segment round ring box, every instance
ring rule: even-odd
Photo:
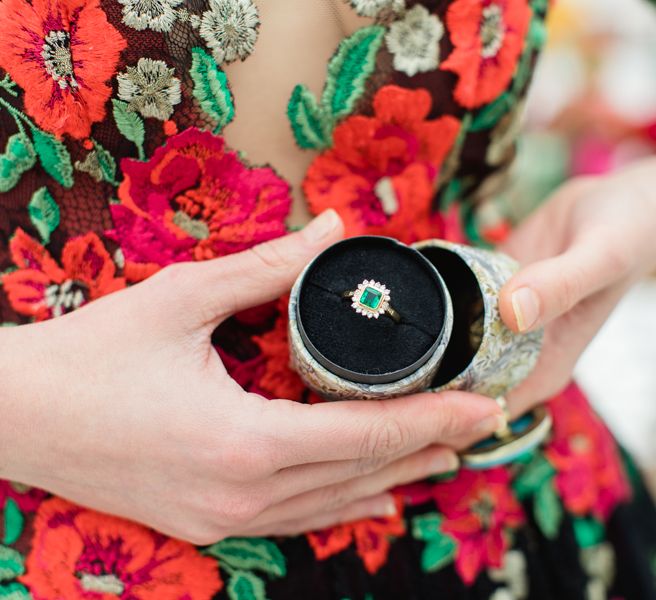
[[[341,241],[322,252],[302,272],[292,289],[289,305],[289,332],[292,366],[310,388],[327,399],[379,399],[403,395],[423,390],[430,386],[436,375],[450,339],[453,323],[453,308],[447,288],[437,269],[418,251],[391,238],[372,236],[360,236]],[[373,319],[357,313],[343,293],[356,290],[365,280],[384,284],[390,291],[390,304],[402,317],[398,324],[388,314]]]
[[[498,302],[500,290],[518,268],[518,263],[505,254],[435,239],[419,242],[413,246],[429,260],[439,271],[453,299],[454,321],[452,335],[439,370],[429,387],[431,391],[456,390],[466,390],[494,398],[505,394],[527,377],[534,367],[539,356],[543,335],[542,330],[517,335],[505,326],[500,316]]]

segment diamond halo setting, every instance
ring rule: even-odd
[[[351,305],[356,312],[370,319],[373,318],[377,319],[389,309],[390,305],[390,290],[383,284],[377,281],[365,279],[357,288],[353,293]]]

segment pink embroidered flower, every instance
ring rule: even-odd
[[[63,248],[60,267],[45,248],[19,228],[10,242],[11,257],[18,269],[3,276],[2,282],[12,306],[18,313],[33,317],[39,321],[62,315],[76,309],[90,301],[125,287],[125,279],[116,276],[116,267],[100,239],[94,232],[69,240]]]
[[[630,489],[614,439],[604,424],[591,408],[585,397],[576,385],[572,384],[549,403],[554,423],[552,440],[546,451],[546,456],[557,470],[555,484],[568,510],[578,515],[583,516],[591,514],[603,521],[607,520],[616,506],[630,497]]]
[[[441,529],[458,541],[458,547],[455,563],[456,570],[467,584],[473,583],[480,572],[488,567],[501,567],[504,555],[509,547],[508,531],[521,525],[526,520],[521,506],[512,493],[510,475],[504,467],[480,471],[461,470],[454,480],[437,484],[433,487],[432,496],[445,518]]]
[[[209,600],[223,588],[216,560],[201,556],[192,545],[165,537],[137,524],[77,507],[59,498],[55,498],[41,503],[35,519],[32,549],[26,560],[26,572],[19,580],[27,586],[36,600]]]
[[[248,168],[234,152],[227,150],[223,138],[192,128],[168,139],[146,163],[126,158],[122,162],[124,179],[118,190],[120,204],[111,206],[115,228],[107,234],[121,246],[127,263],[139,265],[145,275],[171,263],[215,258],[243,250],[262,242],[284,235],[286,230],[284,221],[289,211],[291,200],[288,184],[269,167]],[[133,266],[125,268],[130,272],[135,271]]]
[[[347,118],[334,129],[334,146],[317,157],[309,168],[303,186],[312,211],[318,213],[328,208],[334,208],[343,219],[347,235],[370,234],[392,236],[409,243],[430,237],[441,237],[443,232],[441,218],[433,212],[433,202],[436,190],[436,181],[444,160],[454,143],[460,128],[460,122],[451,116],[428,120],[432,102],[430,94],[425,89],[409,90],[388,84],[378,91],[373,102],[374,116],[357,115]]]
[[[48,494],[41,490],[10,481],[0,480],[0,510],[5,505],[8,499],[13,500],[21,511],[28,512],[35,511]]]

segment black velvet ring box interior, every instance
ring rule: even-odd
[[[434,266],[416,250],[389,238],[372,236],[364,236],[345,240],[330,247],[316,258],[306,270],[296,287],[295,322],[304,346],[318,363],[335,376],[360,384],[379,385],[398,381],[416,372],[432,358],[438,349],[443,349],[450,333],[451,303],[443,281]],[[385,314],[373,319],[357,313],[343,293],[354,290],[365,280],[380,282],[390,290],[390,305],[401,315],[398,323]]]

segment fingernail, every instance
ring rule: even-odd
[[[307,225],[303,228],[302,233],[306,240],[313,243],[321,241],[333,232],[338,226],[341,221],[336,211],[332,209],[328,209],[315,218]]]
[[[389,498],[385,503],[384,508],[384,516],[395,516],[397,513],[397,508],[396,504],[393,499]]]
[[[540,303],[537,295],[530,287],[522,287],[512,292],[512,304],[519,331],[524,332],[534,326],[538,320],[540,315]]]
[[[442,474],[457,471],[459,467],[459,461],[457,457],[454,453],[442,453],[435,457],[431,465],[431,474]]]
[[[490,416],[481,421],[476,428],[475,433],[486,434],[491,434],[504,429],[507,427],[507,418],[502,414],[498,414],[496,415]]]

